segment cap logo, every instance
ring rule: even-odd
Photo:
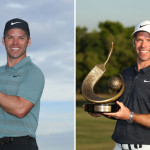
[[[146,24],[144,25],[140,25],[140,29],[141,28],[145,26],[150,25],[150,24]]]
[[[14,25],[17,24],[22,22],[11,22],[11,25]]]

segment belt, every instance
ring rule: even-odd
[[[121,146],[122,150],[131,150],[143,148],[141,147],[144,145],[140,144],[121,144]]]
[[[14,141],[28,138],[32,138],[29,136],[21,136],[19,137],[6,137],[0,138],[0,145],[9,144],[7,143],[12,143]]]

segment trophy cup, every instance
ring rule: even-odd
[[[105,67],[110,58],[111,55],[113,50],[113,43],[112,41],[112,45],[107,59],[104,64],[99,64],[94,67],[89,73],[84,80],[82,84],[82,93],[85,99],[91,103],[84,104],[84,110],[88,112],[96,113],[113,112],[117,112],[119,109],[119,107],[115,102],[123,93],[125,87],[123,79],[121,75],[117,76],[111,77],[108,82],[109,87],[117,92],[116,95],[110,98],[102,98],[98,96],[95,94],[93,89],[98,80],[103,76],[106,71],[106,69]]]

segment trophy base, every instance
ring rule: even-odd
[[[85,105],[84,110],[88,112],[96,113],[100,113],[113,112],[117,112],[119,109],[120,108],[118,104],[114,103],[99,104],[87,103],[89,104],[83,104]]]

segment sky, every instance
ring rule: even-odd
[[[42,70],[45,76],[45,86],[41,100],[41,107],[40,112],[39,123],[37,131],[37,139],[40,150],[51,150],[49,149],[58,150],[74,150],[74,59],[74,0],[28,0],[24,1],[16,0],[6,0],[4,1],[0,1],[0,35],[2,38],[5,24],[7,21],[13,18],[18,18],[28,21],[31,35],[31,44],[27,50],[27,55],[31,57],[32,61]],[[5,49],[0,43],[0,65],[6,64],[6,56]]]
[[[148,0],[140,1],[142,0],[76,0],[76,25],[82,27],[87,27],[89,32],[95,29],[96,29],[97,31],[99,22],[104,22],[107,20],[114,21],[118,21],[124,25],[126,27],[134,26],[138,23],[144,20],[150,20],[150,15],[149,11],[150,1]]]

